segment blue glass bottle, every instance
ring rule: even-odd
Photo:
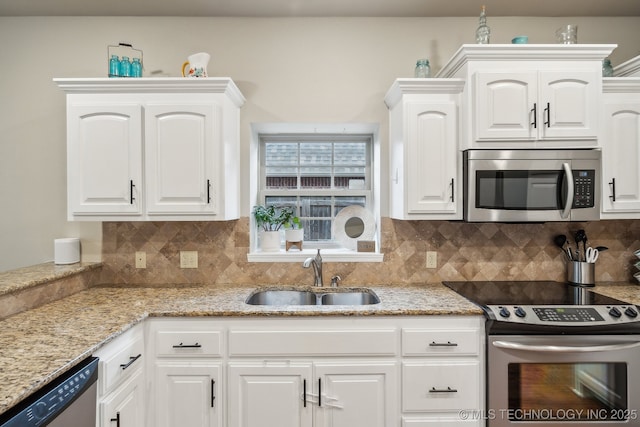
[[[125,56],[123,56],[119,66],[119,76],[122,77],[131,77],[131,62],[129,61],[129,57]]]
[[[131,77],[142,77],[142,65],[140,61],[140,58],[133,58],[133,61],[131,65]]]
[[[117,55],[111,55],[111,57],[109,63],[109,77],[115,77],[119,76],[119,59]]]

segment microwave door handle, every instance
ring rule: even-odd
[[[570,164],[568,163],[563,163],[563,168],[565,172],[565,178],[567,186],[567,197],[563,211],[561,213],[561,218],[566,219],[569,217],[574,198],[574,180]]]

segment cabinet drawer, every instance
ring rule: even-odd
[[[402,356],[426,356],[433,355],[437,356],[446,355],[477,355],[479,351],[480,336],[481,332],[476,329],[457,330],[417,329],[402,329]]]
[[[109,392],[126,379],[142,368],[143,364],[144,341],[141,331],[137,329],[128,332],[119,337],[95,353],[100,360],[99,389],[102,396]]]
[[[430,362],[404,362],[402,369],[402,411],[457,411],[463,409],[479,409],[480,401],[480,366],[478,361],[451,362],[447,361],[428,363]]]
[[[174,331],[156,331],[156,357],[199,357],[203,356],[222,357],[222,345],[223,335],[222,331],[216,330],[203,330],[201,331],[187,330]]]
[[[233,357],[244,356],[340,356],[344,355],[355,356],[392,356],[396,354],[396,329],[384,329],[362,330],[233,330],[229,332],[229,355]]]

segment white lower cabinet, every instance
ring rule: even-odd
[[[137,370],[123,385],[100,401],[99,406],[98,426],[107,427],[144,427],[144,378],[142,370]]]
[[[484,406],[483,319],[479,316],[450,316],[406,317],[390,316],[373,318],[351,317],[242,318],[148,319],[149,338],[147,342],[150,351],[147,388],[150,394],[147,415],[147,427],[265,427],[390,427],[413,426],[481,427],[483,422],[463,418],[461,410],[478,414]]]
[[[145,352],[142,325],[137,325],[95,352],[94,356],[99,357],[99,374],[97,400],[97,427],[145,427],[145,373],[144,368]]]
[[[222,416],[222,400],[220,399],[222,383],[222,368],[220,363],[185,361],[180,360],[169,364],[157,364],[155,372],[155,403],[155,427],[176,427],[180,426],[199,427],[219,427],[223,425]]]
[[[258,427],[267,426],[290,427],[312,427],[312,404],[309,398],[309,394],[304,392],[306,387],[311,387],[312,367],[310,362],[283,361],[263,362],[230,362],[228,368],[228,425],[238,427]]]

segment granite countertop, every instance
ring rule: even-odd
[[[365,306],[292,306],[272,307],[247,305],[244,301],[256,287],[228,286],[122,287],[95,287],[34,309],[29,310],[0,321],[0,346],[3,350],[0,355],[0,414],[65,372],[120,334],[148,317],[244,316],[316,316],[447,315],[482,315],[481,309],[442,285],[434,284],[419,286],[401,286],[370,287],[380,298],[380,304]]]

